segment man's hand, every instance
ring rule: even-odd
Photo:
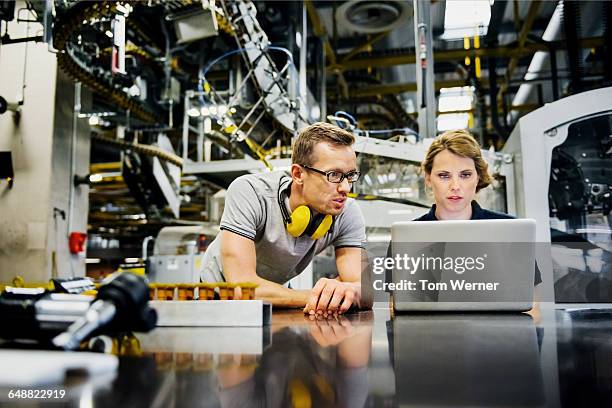
[[[354,329],[349,319],[344,316],[339,316],[335,318],[324,318],[319,315],[309,315],[310,325],[310,334],[320,347],[325,347],[338,345],[353,334]]]
[[[361,285],[357,282],[343,282],[333,279],[323,278],[319,280],[311,291],[308,301],[303,311],[309,314],[320,314],[324,315],[335,314],[342,314],[349,310],[353,304],[358,304],[361,296]]]

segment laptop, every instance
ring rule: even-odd
[[[454,312],[488,311],[501,312],[522,312],[532,308],[534,286],[536,221],[531,219],[500,219],[496,220],[411,221],[393,223],[392,230],[391,260],[386,259],[386,267],[392,270],[392,280],[387,288],[393,295],[394,310],[400,312],[429,312],[433,311]]]

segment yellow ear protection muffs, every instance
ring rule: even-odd
[[[304,205],[298,207],[290,214],[285,202],[287,195],[287,191],[290,187],[290,179],[285,181],[281,181],[278,192],[278,201],[282,216],[288,233],[294,237],[310,236],[314,240],[318,239],[324,236],[328,231],[333,230],[334,217],[330,215],[325,215],[313,212],[308,206]]]

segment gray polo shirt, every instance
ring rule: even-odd
[[[262,278],[281,284],[285,283],[303,271],[316,255],[332,244],[335,248],[348,247],[362,247],[365,240],[365,225],[362,213],[355,200],[348,198],[341,214],[335,218],[335,224],[332,231],[316,241],[307,236],[295,238],[286,231],[278,201],[279,187],[283,182],[283,188],[290,188],[289,177],[285,172],[278,171],[262,174],[241,176],[232,182],[227,191],[224,210],[219,228],[238,234],[254,241],[256,250],[256,273]],[[220,251],[220,234],[209,246],[204,256],[201,280],[207,282],[224,281]]]

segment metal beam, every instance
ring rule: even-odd
[[[119,171],[121,170],[121,162],[109,162],[105,163],[91,163],[90,166],[90,174],[106,172]]]
[[[514,105],[509,109],[524,112],[528,112],[536,109],[542,106],[538,104],[524,104],[520,105]],[[476,109],[466,109],[464,110],[442,111],[437,112],[438,115],[449,114],[470,113],[474,114],[477,113]],[[488,104],[484,109],[490,110],[491,107]]]
[[[564,41],[557,41],[546,44],[532,43],[526,44],[520,49],[516,44],[497,47],[474,49],[467,51],[463,49],[445,50],[434,51],[434,59],[436,62],[445,61],[461,61],[467,56],[492,57],[509,58],[514,57],[519,58],[531,55],[537,51],[544,51],[548,52],[551,48],[555,49],[565,47]],[[366,69],[370,67],[386,67],[398,65],[415,64],[416,58],[414,49],[410,49],[404,52],[386,56],[372,57],[363,57],[351,60],[346,63],[341,63],[331,64],[327,66],[327,73],[333,73],[351,70],[359,70]],[[580,44],[582,48],[594,48],[604,45],[603,37],[593,37],[580,40]]]
[[[368,154],[376,156],[388,157],[407,161],[415,163],[420,163],[425,156],[427,149],[421,142],[415,145],[407,143],[401,143],[361,136],[355,136],[355,142],[353,147],[356,152]]]
[[[435,111],[436,107],[434,66],[432,26],[431,21],[431,4],[430,0],[413,0],[414,20],[413,24],[415,49],[419,50],[419,57],[418,62],[415,68],[417,87],[416,98],[417,102],[416,109],[419,113],[418,118],[419,133],[421,137],[430,138],[435,137],[437,131]]]
[[[337,65],[337,59],[333,48],[329,40],[329,37],[323,24],[316,8],[311,0],[305,0],[305,4],[308,12],[315,35],[323,40],[324,47],[326,56],[329,62],[329,66],[333,66]],[[341,91],[344,97],[348,97],[348,85],[341,70],[331,70],[331,73],[336,74],[338,78],[338,82],[340,85]]]
[[[256,160],[249,158],[241,159],[221,160],[206,162],[185,162],[183,169],[183,174],[203,174],[220,173],[243,172],[262,172],[267,170],[265,166],[260,160]],[[282,168],[287,168],[291,166],[291,159],[274,159],[268,161],[275,169]]]
[[[360,87],[351,91],[349,95],[352,98],[377,96],[389,94],[397,94],[405,92],[416,92],[418,86],[413,82],[408,83],[396,83],[381,85],[373,85]],[[435,86],[438,91],[443,88],[447,88],[468,86],[466,79],[452,79],[448,80],[436,81]],[[545,82],[553,80],[553,77],[546,76],[528,80],[522,79],[518,79],[511,81],[511,84],[518,84],[534,82]],[[480,85],[484,88],[488,88],[490,84],[488,78],[481,78]]]
[[[335,53],[332,47],[327,34],[326,29],[321,20],[315,6],[314,5],[311,0],[305,0],[305,5],[306,5],[308,14],[310,18],[314,33],[319,38],[323,39],[326,52],[326,56],[329,60],[332,65],[336,63]]]
[[[529,8],[521,29],[518,35],[518,48],[519,52],[523,50],[529,33],[530,33],[534,22],[538,14],[539,8],[542,2],[538,0],[534,0],[530,3]],[[506,92],[507,90],[513,74],[518,64],[518,57],[513,55],[509,61],[505,76],[507,78],[500,88],[500,93],[498,94],[498,98]]]
[[[377,85],[367,86],[352,90],[350,94],[351,97],[359,97],[374,96],[388,94],[398,94],[404,92],[416,92],[417,88],[417,83],[395,83],[397,84]],[[446,88],[466,86],[466,81],[458,79],[456,80],[452,80],[436,81],[435,86],[436,90],[440,90],[442,88]],[[488,80],[483,78],[481,81],[482,86],[487,87],[488,85]]]
[[[340,63],[345,63],[351,59],[360,52],[368,49],[372,45],[377,42],[386,37],[391,31],[385,31],[369,39],[365,42],[355,47],[348,53],[343,55]]]

